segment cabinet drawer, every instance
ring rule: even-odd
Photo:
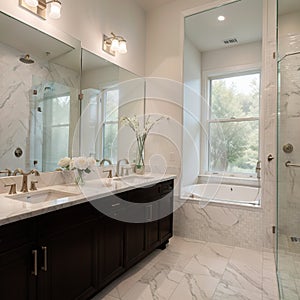
[[[155,201],[160,198],[160,191],[161,189],[160,184],[155,184],[155,185],[143,187],[144,188],[138,188],[128,192],[128,200],[129,202],[138,203],[146,203]]]
[[[114,215],[116,211],[124,210],[128,207],[130,203],[126,201],[127,197],[127,193],[122,193],[114,195],[113,195],[103,198],[98,199],[91,202],[93,206],[98,212],[108,216]]]
[[[34,222],[31,218],[26,220],[20,221],[5,225],[1,226],[0,227],[0,253],[2,253],[11,249],[16,248],[34,240],[35,236],[35,229]]]
[[[162,182],[160,185],[160,193],[164,194],[167,193],[171,192],[173,189],[173,180],[169,180],[169,181]]]
[[[38,218],[37,223],[39,230],[39,236],[41,237],[50,235],[67,230],[77,225],[88,221],[97,218],[97,211],[89,202],[86,203],[67,208],[62,209],[42,215]]]

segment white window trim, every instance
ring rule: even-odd
[[[242,178],[253,178],[255,174],[251,173],[226,173],[208,172],[208,136],[209,112],[207,108],[209,107],[210,95],[210,80],[214,78],[226,77],[230,75],[239,75],[252,73],[259,72],[260,74],[260,82],[262,78],[261,64],[247,64],[243,65],[238,65],[226,68],[214,69],[207,70],[202,72],[201,89],[202,99],[205,99],[205,101],[201,101],[201,119],[202,127],[201,125],[200,147],[200,175],[209,175],[226,176]],[[259,123],[259,159],[261,156],[261,146],[260,148],[261,140],[261,126]],[[260,124],[261,122],[261,108],[262,102],[260,98],[260,114],[258,118]],[[261,82],[259,86],[262,86]],[[238,120],[243,118],[237,118]],[[262,94],[261,90],[260,97]]]
[[[104,157],[104,149],[105,141],[104,143],[105,132],[105,128],[106,124],[117,124],[118,126],[119,121],[105,121],[106,111],[106,105],[105,105],[107,98],[107,92],[115,90],[120,90],[116,87],[108,87],[110,88],[106,88],[101,91],[101,112],[102,116],[101,117],[102,121],[101,140],[101,150],[100,152],[102,156],[102,158],[106,158],[108,157]],[[112,158],[107,158],[110,159]]]

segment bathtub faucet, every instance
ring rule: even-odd
[[[256,164],[256,168],[255,171],[256,169],[257,178],[260,179],[261,177],[261,162],[259,159]]]

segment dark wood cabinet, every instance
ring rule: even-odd
[[[172,235],[173,219],[173,179],[161,183],[96,200],[91,203],[80,204],[0,227],[0,300],[34,300],[38,299],[49,300],[88,299],[98,292],[105,286],[158,247],[163,249]]]
[[[48,237],[43,238],[40,242],[40,269],[38,279],[38,298],[48,300],[64,300],[81,298],[86,299],[97,291],[97,269],[95,264],[96,258],[96,248],[95,221],[88,221],[62,231]]]
[[[6,225],[0,227],[0,299],[19,300],[27,300],[36,299],[36,283],[37,285],[36,276],[32,273],[35,269],[37,260],[37,246],[35,242],[35,227],[34,227],[31,219],[21,221]]]
[[[99,261],[98,268],[99,288],[104,286],[119,275],[124,272],[124,256],[123,252],[124,246],[124,228],[123,223],[119,221],[108,217],[102,217],[99,223],[98,232],[99,233],[98,240],[98,253]]]
[[[36,299],[36,277],[32,274],[34,267],[34,256],[32,252],[35,247],[32,243],[24,244],[24,245],[5,253],[0,254],[0,299],[6,300],[32,300]]]
[[[146,251],[145,228],[145,224],[143,223],[126,223],[125,226],[125,264],[126,268],[127,268],[133,265],[140,260],[144,256]]]

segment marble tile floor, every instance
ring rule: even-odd
[[[163,300],[167,299],[176,300],[245,300],[278,300],[278,292],[274,258],[274,254],[270,252],[264,252],[212,243],[192,240],[174,236],[165,250],[156,250],[141,262],[120,277],[91,300],[149,300]]]
[[[290,237],[286,235],[281,234],[278,238],[279,238],[278,249],[278,264],[279,284],[282,296],[282,300],[300,300],[300,243],[292,243]]]

